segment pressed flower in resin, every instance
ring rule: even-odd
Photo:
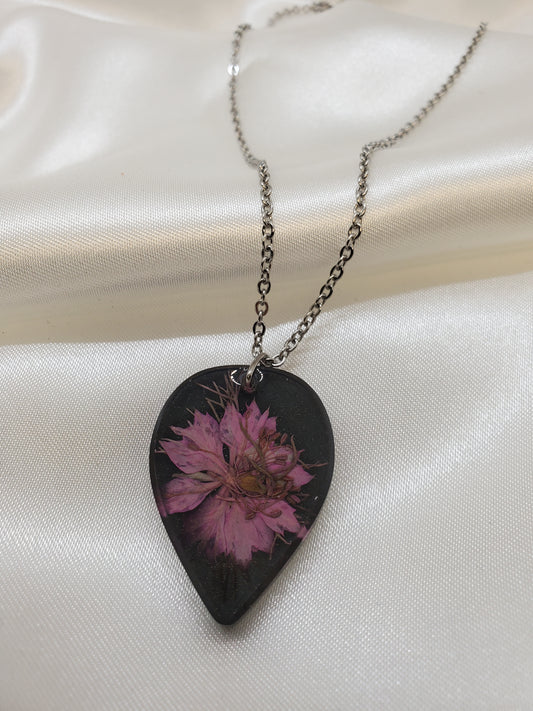
[[[254,399],[241,414],[233,402],[227,403],[220,420],[210,414],[195,410],[193,419],[187,427],[171,427],[172,432],[181,438],[160,440],[160,445],[178,470],[162,492],[161,515],[190,512],[184,519],[184,532],[191,543],[197,542],[211,560],[226,555],[243,566],[248,565],[255,551],[271,552],[277,540],[283,541],[287,532],[303,538],[308,528],[299,520],[298,512],[302,499],[301,490],[313,477],[307,470],[292,439],[276,430],[276,417],[270,417],[268,410],[261,412]]]
[[[249,366],[234,365],[208,369],[195,374],[179,385],[164,405],[155,426],[150,449],[150,467],[153,492],[165,527],[174,548],[199,595],[217,622],[232,625],[260,595],[296,550],[314,522],[327,494],[333,470],[334,446],[330,422],[318,396],[304,381],[280,369],[261,366],[252,392],[239,385]]]

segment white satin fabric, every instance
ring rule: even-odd
[[[533,283],[533,14],[530,1],[454,3],[348,1],[321,15],[291,19],[269,30],[260,28],[284,2],[197,2],[102,0],[4,0],[0,8],[0,169],[2,209],[0,252],[1,525],[0,592],[0,707],[2,711],[251,709],[330,710],[533,709],[532,287]],[[372,158],[364,233],[334,297],[286,366],[312,385],[326,404],[336,437],[337,463],[330,494],[308,539],[255,606],[231,629],[211,620],[176,557],[153,501],[148,471],[148,447],[154,422],[168,394],[186,377],[202,368],[248,360],[260,250],[260,208],[257,177],[240,156],[228,114],[227,73],[232,29],[243,20],[259,27],[243,41],[239,96],[244,129],[253,150],[271,165],[277,234],[265,350],[277,351],[326,279],[351,220],[360,145],[397,130],[440,86],[464,51],[480,19],[490,21],[489,33],[452,91],[409,138]]]

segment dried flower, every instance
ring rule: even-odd
[[[276,541],[288,533],[303,537],[307,532],[305,525],[298,519],[296,511],[302,500],[300,489],[313,478],[306,469],[292,440],[276,431],[276,417],[269,417],[269,411],[261,412],[254,399],[242,415],[233,403],[227,403],[219,423],[213,416],[194,411],[194,421],[186,427],[171,427],[172,431],[182,439],[176,440],[167,439],[160,442],[164,451],[180,471],[168,482],[162,496],[161,511],[163,516],[176,513],[187,513],[183,520],[184,530],[190,541],[200,543],[211,560],[222,554],[245,566],[249,564],[255,551],[271,552]]]

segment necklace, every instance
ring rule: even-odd
[[[305,537],[325,500],[333,472],[334,450],[332,429],[325,409],[315,392],[300,378],[279,368],[313,325],[353,255],[355,242],[361,236],[370,157],[375,151],[391,147],[411,132],[450,89],[486,32],[486,23],[480,24],[462,58],[442,86],[409,122],[391,136],[365,144],[361,149],[355,206],[346,241],[319,294],[277,355],[270,357],[263,350],[274,249],[274,234],[271,180],[267,162],[254,156],[243,134],[237,99],[237,82],[242,37],[252,26],[242,23],[234,33],[230,66],[230,107],[234,130],[245,161],[259,173],[262,214],[262,249],[253,334],[252,364],[212,368],[192,375],[174,391],[164,406],[155,426],[150,453],[150,466],[153,491],[161,517],[175,549],[206,607],[217,621],[225,625],[235,622],[260,595]],[[323,11],[333,7],[328,2],[287,8],[273,15],[268,24],[272,25],[285,16]]]

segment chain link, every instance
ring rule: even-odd
[[[469,60],[487,29],[487,23],[481,23],[462,57],[445,82],[411,120],[396,132],[384,138],[367,143],[362,147],[359,158],[359,172],[353,218],[347,233],[347,240],[340,251],[338,259],[330,270],[329,275],[319,292],[318,296],[277,355],[273,357],[264,356],[263,362],[267,365],[277,367],[283,365],[289,355],[297,346],[316,320],[326,302],[332,295],[337,282],[343,275],[346,264],[353,256],[355,243],[362,233],[362,222],[366,209],[365,197],[368,191],[368,169],[371,155],[376,151],[391,147],[411,132],[425,117],[449,90]],[[230,76],[230,108],[234,129],[243,155],[247,163],[258,170],[262,208],[262,249],[259,281],[257,287],[260,298],[255,305],[257,318],[253,326],[253,343],[252,352],[254,359],[263,353],[263,338],[266,329],[264,318],[268,311],[267,296],[271,288],[270,274],[274,253],[273,249],[274,231],[271,180],[267,162],[254,156],[243,134],[236,95],[239,70],[239,57],[243,35],[252,28],[250,24],[242,24],[234,31],[231,62],[228,68]],[[269,27],[284,17],[326,10],[334,6],[327,2],[318,2],[308,5],[296,5],[277,12],[268,21]]]

